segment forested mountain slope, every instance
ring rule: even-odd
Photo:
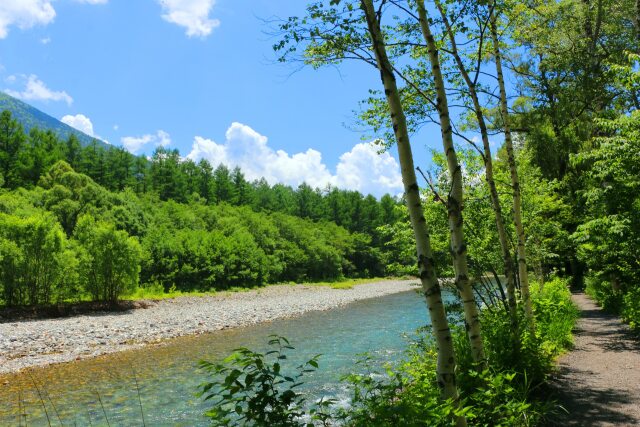
[[[72,134],[76,137],[82,146],[86,146],[90,144],[95,140],[102,145],[107,145],[107,144],[68,125],[28,104],[0,91],[0,111],[8,110],[16,120],[20,123],[27,134],[34,128],[49,130],[56,134],[60,139],[68,139]]]

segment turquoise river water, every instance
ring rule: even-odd
[[[208,426],[207,419],[202,416],[207,404],[194,395],[207,376],[196,368],[199,360],[220,360],[240,346],[262,351],[266,349],[269,334],[276,334],[287,337],[296,350],[289,354],[289,363],[295,367],[316,354],[322,354],[319,369],[305,379],[305,391],[313,397],[329,396],[348,403],[348,391],[340,382],[341,377],[352,372],[359,354],[366,352],[380,365],[399,360],[418,328],[429,322],[423,297],[412,291],[353,303],[342,308],[321,312],[312,312],[296,318],[280,320],[249,327],[232,329],[204,335],[174,339],[166,345],[125,352],[32,370],[26,374],[16,374],[0,377],[0,426],[48,426],[45,407],[52,425],[103,426],[123,426],[143,425],[141,411],[147,426]],[[141,397],[142,412],[137,397]]]

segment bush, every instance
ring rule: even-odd
[[[536,332],[542,346],[553,358],[573,345],[572,330],[579,315],[579,311],[571,299],[570,284],[570,279],[554,278],[542,286],[532,286],[532,302],[536,323]]]
[[[628,322],[631,328],[635,330],[640,328],[640,287],[635,287],[625,294],[623,298],[623,303],[622,316],[624,321]]]
[[[585,292],[597,301],[606,312],[618,314],[622,311],[624,297],[622,292],[614,290],[609,282],[600,278],[601,277],[593,275],[586,278],[586,287]]]
[[[123,294],[134,291],[137,285],[140,266],[141,250],[137,240],[123,231],[116,230],[113,224],[97,222],[89,215],[80,217],[74,233],[82,247],[82,254],[80,259],[81,271],[81,280],[85,290],[89,293],[94,301],[101,301],[116,302]]]
[[[435,376],[435,354],[432,347],[421,347],[417,345],[410,351],[409,361],[402,363],[396,370],[389,367],[383,370],[372,367],[371,359],[366,356],[357,362],[364,373],[350,375],[344,378],[353,391],[349,408],[339,410],[336,417],[346,425],[357,426],[380,426],[451,425],[453,413],[459,412],[452,401],[441,402]]]
[[[7,306],[24,305],[41,305],[59,301],[65,297],[63,290],[65,284],[74,277],[73,264],[69,259],[73,259],[73,255],[68,255],[69,244],[60,226],[50,214],[40,214],[24,218],[0,213],[0,281],[4,301]]]
[[[295,373],[288,375],[284,373],[285,367],[280,364],[287,359],[285,351],[294,349],[285,337],[271,336],[268,344],[275,349],[263,354],[244,348],[238,349],[220,364],[204,361],[200,362],[200,367],[213,376],[213,380],[202,384],[200,396],[204,396],[205,400],[213,399],[210,408],[205,414],[211,421],[214,426],[248,425],[253,426],[275,426],[282,427],[312,425],[315,420],[326,424],[330,417],[324,410],[334,401],[322,400],[311,409],[307,409],[305,396],[295,390],[302,384],[301,379],[304,374],[311,372],[318,368],[318,355],[297,368]],[[303,417],[309,418],[310,422],[302,422]]]
[[[495,306],[482,312],[481,316],[486,353],[491,367],[501,372],[514,372],[518,374],[518,381],[525,381],[535,386],[544,383],[552,369],[555,357],[572,345],[572,330],[578,315],[577,307],[572,303],[568,279],[555,278],[541,286],[531,283],[532,304],[535,320],[535,337],[526,326],[526,319],[523,311],[519,312],[519,333],[515,336],[508,314],[502,306]],[[466,348],[460,348],[457,354],[465,354]],[[463,346],[468,345],[465,339],[461,341]]]
[[[590,296],[597,301],[604,311],[615,314],[620,315],[624,321],[628,323],[632,329],[636,330],[640,328],[640,287],[631,285],[636,282],[632,279],[622,283],[614,289],[611,282],[602,278],[603,274],[592,274],[586,278],[586,287],[585,292]]]

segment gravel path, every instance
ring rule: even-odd
[[[629,328],[616,317],[605,313],[585,294],[574,294],[573,299],[582,312],[575,333],[575,349],[561,358],[559,362],[560,374],[555,384],[562,404],[570,414],[559,420],[558,425],[583,426],[640,426],[640,341],[630,336]]]
[[[147,308],[114,313],[98,313],[67,318],[40,320],[0,322],[0,374],[19,370],[28,367],[64,362],[143,346],[179,336],[197,334],[300,315],[310,311],[328,310],[356,301],[416,289],[417,280],[397,280],[358,285],[351,289],[339,290],[324,286],[286,285],[271,286],[251,291],[204,297],[184,297],[159,301]]]

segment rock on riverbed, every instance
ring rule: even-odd
[[[399,281],[387,281],[359,285],[343,290],[322,286],[286,285],[271,286],[251,291],[204,297],[183,297],[159,301],[145,309],[139,309],[122,312],[105,312],[66,318],[40,320],[12,321],[0,323],[0,373],[7,373],[29,367],[70,361],[162,342],[167,339],[186,335],[197,334],[301,315],[306,312],[326,310],[364,299],[379,297],[418,288],[416,279]]]

